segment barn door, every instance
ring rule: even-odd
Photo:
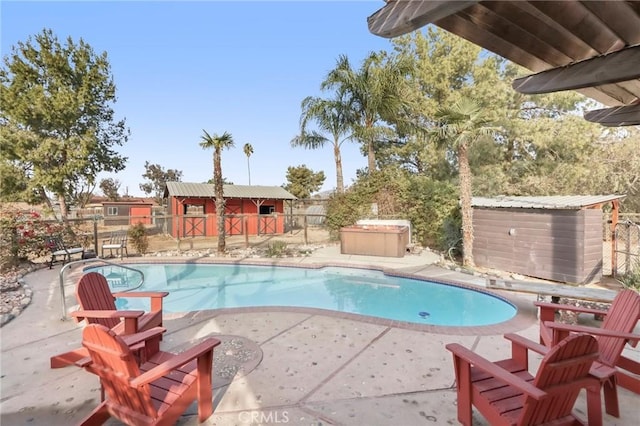
[[[275,234],[277,229],[277,224],[276,217],[274,214],[275,210],[275,206],[271,205],[260,205],[259,209],[258,232],[259,235],[266,234]]]
[[[243,222],[241,214],[241,206],[227,206],[226,210],[225,221],[225,231],[227,235],[243,235]]]
[[[183,234],[185,237],[189,237],[206,236],[206,225],[205,227],[206,220],[206,216],[184,216],[184,230]]]

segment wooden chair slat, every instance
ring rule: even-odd
[[[216,339],[210,338],[189,350],[189,353],[175,354],[164,352],[158,352],[158,359],[153,358],[139,366],[132,351],[122,338],[106,327],[99,324],[88,324],[83,331],[83,345],[90,354],[91,362],[86,368],[91,372],[98,375],[108,397],[80,424],[87,425],[104,421],[107,415],[115,417],[127,424],[173,424],[178,418],[194,401],[198,401],[200,422],[206,420],[213,412],[211,398],[213,349],[221,342]],[[190,365],[192,370],[186,372],[165,368],[168,359],[181,366]],[[201,362],[191,362],[195,359],[205,359],[206,368],[202,371]],[[206,381],[202,382],[202,376],[206,376]],[[201,386],[207,388],[203,392]],[[134,382],[140,385],[133,386]]]
[[[121,260],[124,256],[125,253],[128,257],[127,245],[128,239],[128,235],[127,231],[113,231],[108,239],[103,240],[101,248],[101,257],[105,258],[104,257],[104,251],[109,250],[112,256],[115,249],[117,255],[119,253]]]
[[[105,276],[96,272],[90,272],[83,275],[76,286],[76,295],[81,311],[92,311],[119,312]],[[137,323],[131,326],[131,333],[139,332],[162,326],[162,310],[145,313],[137,319]],[[124,335],[129,334],[125,328],[126,321],[119,318],[107,318],[81,317],[89,324],[100,324],[110,329],[117,335]],[[87,355],[85,349],[79,348],[68,352],[51,357],[51,368],[58,368],[73,364]],[[169,293],[163,292],[146,292],[151,297],[164,297]]]
[[[599,379],[604,394],[606,413],[618,418],[620,414],[616,383],[636,393],[640,393],[640,379],[633,371],[640,371],[640,363],[622,357],[622,353],[628,341],[628,336],[632,333],[640,317],[640,294],[630,289],[623,289],[615,296],[608,310],[604,312],[604,319],[600,329],[614,334],[614,336],[599,335],[597,328],[580,327],[561,324],[562,330],[558,328],[553,328],[556,311],[561,310],[579,312],[585,312],[584,308],[575,307],[567,305],[543,303],[535,303],[540,309],[540,342],[551,348],[560,339],[573,332],[587,332],[592,333],[598,342],[599,350],[598,358],[591,368],[591,375]]]
[[[50,251],[51,257],[49,264],[49,269],[51,269],[56,260],[60,258],[63,264],[70,262],[73,255],[79,255],[81,260],[84,256],[84,248],[80,246],[72,247],[67,247],[64,242],[61,236],[57,235],[51,235],[46,237],[45,238],[45,242]]]
[[[461,346],[456,344],[450,344],[446,347],[453,353],[458,395],[458,420],[464,424],[472,424],[471,407],[475,406],[490,424],[538,425],[543,424],[553,424],[557,421],[564,422],[569,419],[576,422],[580,420],[571,412],[581,389],[588,387],[592,396],[598,385],[598,380],[589,377],[589,370],[598,354],[598,345],[594,337],[586,334],[576,334],[568,337],[548,351],[542,360],[535,376],[526,371],[519,371],[506,375],[496,364],[519,367],[520,361],[504,360],[497,363],[488,363]],[[601,410],[590,410],[590,423],[602,424]],[[485,370],[485,374],[496,375],[490,378],[483,377],[472,370],[481,368]],[[524,386],[521,381],[529,381],[535,388]],[[469,367],[467,360],[473,361],[476,365]],[[517,345],[518,341],[513,340],[512,344]],[[472,380],[481,376],[481,380]]]

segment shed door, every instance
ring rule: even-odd
[[[275,234],[277,229],[277,223],[276,218],[273,214],[275,211],[275,206],[271,205],[261,205],[259,211],[260,213],[258,227],[259,227],[258,231],[259,235],[268,234]]]
[[[184,216],[184,226],[183,235],[186,237],[191,237],[206,236],[206,216]]]
[[[132,206],[130,209],[130,224],[135,224],[140,223],[147,224],[151,224],[151,221],[149,208],[145,207],[136,207]]]
[[[241,205],[234,205],[232,206],[226,206],[225,221],[225,231],[227,235],[243,235],[243,224],[242,226],[243,219],[241,215]]]

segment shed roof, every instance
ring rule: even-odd
[[[135,199],[133,200],[111,201],[104,201],[100,203],[104,206],[109,205],[122,205],[143,206],[152,206],[154,203],[150,201],[147,201],[139,199]]]
[[[612,195],[582,195],[560,196],[500,196],[491,198],[481,197],[472,197],[472,207],[491,208],[511,208],[534,209],[551,209],[555,210],[562,209],[574,210],[606,203],[623,198],[626,196],[614,194]]]
[[[278,186],[263,186],[233,185],[225,184],[223,187],[224,198],[262,199],[274,199],[293,200],[297,198],[285,189]],[[198,198],[215,198],[215,187],[213,184],[180,182],[167,182],[164,194],[165,199],[169,196],[193,197]]]

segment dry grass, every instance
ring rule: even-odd
[[[297,230],[283,234],[258,236],[252,235],[247,240],[245,236],[230,236],[226,237],[226,249],[239,249],[251,247],[266,247],[275,241],[281,241],[290,246],[325,244],[330,242],[328,230],[320,228],[310,227],[307,231],[306,242],[305,239],[305,234],[303,230]],[[218,242],[217,237],[203,237],[185,238],[178,240],[167,235],[150,235],[148,252],[158,252],[180,250],[216,250]]]

